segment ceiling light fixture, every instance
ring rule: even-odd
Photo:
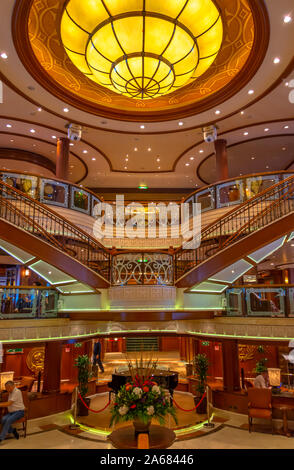
[[[204,150],[199,150],[199,153],[202,153],[200,154],[204,153]]]
[[[40,106],[38,109],[38,112],[41,112],[42,110],[42,108]]]
[[[6,127],[8,128],[12,128],[12,125],[11,124],[7,124]]]
[[[179,126],[183,126],[184,123],[181,121],[178,123]]]
[[[145,126],[143,125],[140,126],[141,129],[145,129]]]
[[[289,126],[287,124],[285,127],[284,125],[284,129],[289,129]]]
[[[89,152],[87,150],[83,150],[83,154],[87,154]]]
[[[274,64],[279,64],[280,63],[280,59],[281,58],[277,57],[273,60]]]
[[[287,24],[291,22],[292,21],[292,17],[289,15],[285,15],[284,18],[284,23]]]
[[[271,129],[268,128],[265,128],[264,131],[267,132]]]
[[[1,52],[1,58],[5,60],[8,58],[8,57],[7,53],[3,52],[2,54]]]
[[[68,108],[64,108],[63,110],[66,114],[67,112],[68,114],[69,110]]]
[[[30,132],[34,134],[36,131],[33,129],[31,129]]]
[[[69,0],[63,10],[61,22],[61,40],[70,59],[78,69],[93,81],[115,92],[134,99],[147,100],[171,93],[179,88],[193,82],[207,71],[215,60],[220,50],[223,38],[223,27],[222,16],[213,0],[192,0],[172,2],[146,2],[146,8],[142,8],[145,2],[131,1],[107,2],[107,7],[103,7],[104,3],[91,0]]]
[[[243,135],[245,136],[249,135],[249,132],[246,131],[246,133],[245,131]]]
[[[220,110],[216,110],[215,113],[217,115],[218,115],[222,112]]]
[[[249,96],[250,95],[254,94],[254,89],[253,91],[252,89],[248,91]]]
[[[148,151],[149,152],[152,150],[149,146]]]
[[[55,139],[58,138],[54,135],[53,134],[52,139]]]
[[[134,149],[135,152],[139,150],[138,149],[136,146]]]

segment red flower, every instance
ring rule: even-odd
[[[127,384],[126,387],[126,391],[130,391],[128,390],[132,389],[132,385],[131,384]]]
[[[117,406],[118,404],[119,403],[114,403],[114,406]]]
[[[143,391],[147,393],[148,391],[149,393],[149,387],[145,386],[144,388],[143,386]]]
[[[134,404],[129,407],[132,409],[136,408],[136,405]]]

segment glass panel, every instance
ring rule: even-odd
[[[43,203],[61,206],[64,207],[68,207],[68,184],[60,183],[56,181],[48,179],[41,179],[40,186],[40,201]]]
[[[250,264],[246,261],[242,259],[231,265],[216,274],[212,277],[208,279],[214,281],[226,282],[230,284],[234,282],[240,277],[244,274],[250,269],[252,268],[252,265]]]
[[[227,315],[230,316],[241,316],[242,314],[242,297],[243,289],[238,289],[232,288],[234,289],[227,289],[226,293],[227,305]]]
[[[246,179],[245,188],[245,195],[246,199],[249,199],[260,193],[264,191],[275,184],[279,182],[279,176],[277,175],[271,175],[267,176],[253,177]]]
[[[94,214],[94,210],[97,204],[101,203],[103,201],[98,200],[100,199],[94,196],[92,196],[91,212],[92,217],[95,213]]]
[[[29,196],[33,198],[37,198],[37,193],[38,179],[37,177],[18,174],[12,173],[3,173],[2,176],[2,180],[6,183],[15,188],[23,192]],[[9,197],[10,196],[5,196],[5,193],[4,195],[5,197]]]
[[[89,193],[77,187],[72,186],[71,189],[71,203],[70,208],[76,210],[89,214],[90,212],[90,197]]]
[[[0,287],[0,304],[1,306],[0,319],[27,318],[36,318],[55,317],[57,316],[58,294],[55,290],[47,289],[37,289],[33,287],[29,288],[20,288]]]
[[[200,192],[196,194],[195,195],[195,202],[201,204],[201,211],[204,212],[210,210],[215,209],[214,187],[212,187]]]
[[[288,289],[289,301],[289,316],[294,316],[294,288],[292,287]]]
[[[242,179],[222,184],[216,187],[217,193],[217,207],[224,207],[236,204],[242,203],[244,199],[243,183]]]
[[[285,316],[285,290],[282,288],[253,288],[251,289],[247,289],[246,294],[247,311],[248,315],[257,316]]]

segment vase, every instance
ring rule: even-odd
[[[86,407],[80,399],[78,399],[77,402],[77,416],[81,417],[84,416],[88,416],[89,412],[88,408]],[[88,398],[83,398],[84,402],[86,403],[89,408],[90,406],[90,399]]]
[[[199,414],[206,414],[207,412],[207,399],[205,396],[204,398],[200,404],[196,409],[196,413]],[[198,404],[202,397],[200,396],[195,396],[194,399],[195,407]]]
[[[149,428],[151,423],[151,419],[146,423],[141,420],[142,419],[137,418],[133,420],[133,425],[135,429],[135,436],[136,436],[140,433],[149,433]]]

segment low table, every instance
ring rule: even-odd
[[[272,408],[277,409],[282,412],[283,416],[283,427],[278,431],[279,433],[288,437],[291,437],[293,433],[290,432],[288,428],[288,421],[287,412],[290,410],[294,410],[294,405],[284,404],[277,404],[272,406],[274,407]]]
[[[149,449],[164,449],[170,447],[176,439],[176,435],[171,429],[161,426],[155,425],[151,425],[149,429]],[[135,430],[133,425],[123,427],[116,430],[111,433],[108,438],[116,449],[137,449],[137,438],[135,435]]]

